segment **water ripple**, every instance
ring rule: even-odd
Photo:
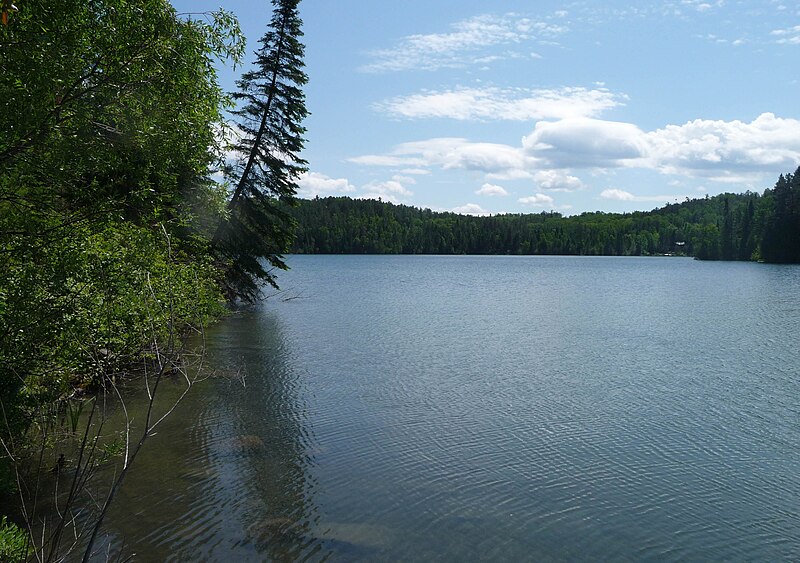
[[[221,370],[244,364],[247,388],[216,380],[187,410],[191,415],[173,428],[175,439],[138,468],[143,477],[130,496],[153,485],[168,459],[175,474],[171,490],[152,508],[164,514],[148,528],[116,514],[114,522],[122,534],[143,538],[133,544],[156,559],[359,561],[494,560],[591,561],[800,560],[800,376],[800,354],[791,337],[800,329],[800,269],[748,264],[713,264],[688,260],[477,257],[297,257],[288,282],[310,298],[269,304],[236,316],[210,332],[211,358]]]

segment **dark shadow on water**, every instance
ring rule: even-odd
[[[151,439],[135,463],[106,523],[109,541],[117,550],[124,542],[124,551],[146,561],[231,560],[242,561],[327,559],[330,540],[316,536],[318,518],[314,498],[315,483],[308,470],[313,464],[314,441],[306,416],[303,384],[285,341],[276,316],[265,311],[238,313],[211,328],[206,336],[208,367],[219,375],[196,386],[157,435]]]

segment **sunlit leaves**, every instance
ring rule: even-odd
[[[59,396],[75,385],[91,384],[97,375],[97,349],[109,350],[122,366],[171,327],[201,324],[216,312],[220,300],[215,269],[208,258],[207,241],[224,209],[224,197],[209,176],[209,165],[217,161],[216,138],[225,97],[217,83],[213,63],[216,58],[240,58],[243,47],[238,24],[230,13],[218,12],[205,19],[179,18],[167,0],[94,0],[86,3],[61,0],[25,0],[7,27],[0,27],[0,274],[0,399],[6,407]]]

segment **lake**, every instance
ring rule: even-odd
[[[290,256],[291,271],[279,277],[284,292],[222,321],[206,334],[208,361],[214,369],[237,377],[218,377],[197,386],[137,461],[107,523],[109,532],[144,561],[384,560],[407,561],[527,560],[536,561],[800,561],[800,267],[696,261],[682,258],[416,256]]]

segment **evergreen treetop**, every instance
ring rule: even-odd
[[[238,119],[239,137],[232,147],[238,158],[227,170],[227,179],[235,187],[228,205],[229,217],[219,228],[213,242],[216,252],[226,263],[225,289],[230,299],[254,300],[258,296],[260,280],[275,285],[273,270],[287,268],[281,254],[289,250],[293,234],[293,221],[278,202],[293,205],[297,179],[306,169],[306,162],[300,155],[303,148],[305,130],[301,122],[307,115],[302,87],[308,82],[304,70],[301,21],[297,7],[300,0],[273,0],[274,9],[268,30],[260,41],[253,69],[243,74],[237,85],[239,90],[231,96],[240,105],[233,113]]]

